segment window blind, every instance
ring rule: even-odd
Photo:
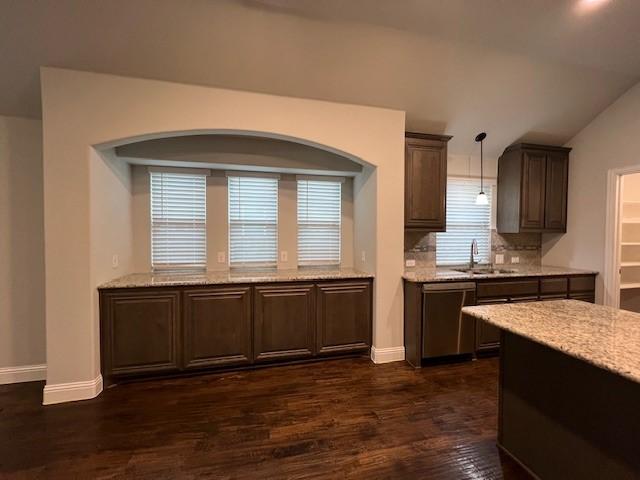
[[[206,175],[200,174],[150,172],[151,194],[151,244],[152,266],[154,270],[169,269],[206,269]]]
[[[339,265],[341,252],[341,182],[331,181],[297,180],[297,212],[298,234],[298,264],[302,266],[325,265]]]
[[[480,180],[460,179],[449,178],[447,184],[446,200],[447,204],[446,221],[446,232],[436,233],[436,264],[441,265],[458,265],[468,263],[470,258],[470,249],[472,240],[476,239],[478,246],[478,253],[475,257],[479,263],[489,263],[491,246],[491,219],[493,188],[485,183],[485,192],[489,200],[488,205],[476,205],[475,200],[480,188]]]
[[[272,178],[238,176],[228,176],[229,242],[229,256],[230,266],[271,267],[277,265],[278,231],[278,178]]]

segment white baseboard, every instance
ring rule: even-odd
[[[0,368],[0,385],[25,382],[46,380],[46,364],[41,364],[39,365],[30,365],[11,367],[6,367]]]
[[[103,386],[102,376],[100,375],[93,380],[60,384],[48,384],[44,387],[43,398],[43,405],[48,405],[94,398],[102,392]]]
[[[382,348],[378,348],[371,346],[371,358],[374,363],[378,364],[394,362],[399,361],[403,361],[405,358],[405,350],[403,346],[397,347]]]

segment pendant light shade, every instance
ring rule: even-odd
[[[476,205],[488,205],[488,198],[486,194],[482,191],[481,190],[477,196],[475,201]]]
[[[486,137],[486,133],[483,132],[478,134],[475,138],[475,142],[480,142],[481,146],[481,173],[480,177],[481,182],[480,191],[476,198],[475,205],[488,205],[488,198],[484,191],[483,186],[483,141]]]

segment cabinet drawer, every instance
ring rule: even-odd
[[[595,295],[586,293],[582,293],[584,294],[570,294],[569,297],[570,299],[583,301],[591,303],[595,303]]]
[[[569,292],[590,292],[595,290],[595,276],[590,275],[586,276],[569,277]]]
[[[540,281],[540,291],[541,295],[555,295],[562,294],[566,295],[568,288],[568,280],[565,276],[561,278],[542,278]]]
[[[506,297],[510,298],[517,297],[526,297],[537,296],[539,285],[538,279],[532,280],[505,281],[497,282],[485,282],[477,284],[477,294],[478,298],[495,297],[503,298]]]

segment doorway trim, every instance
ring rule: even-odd
[[[620,302],[620,270],[621,212],[620,208],[622,188],[622,177],[625,175],[640,173],[640,165],[613,169],[608,170],[607,179],[606,213],[605,226],[604,276],[603,281],[604,285],[603,300],[604,305],[619,308]]]

